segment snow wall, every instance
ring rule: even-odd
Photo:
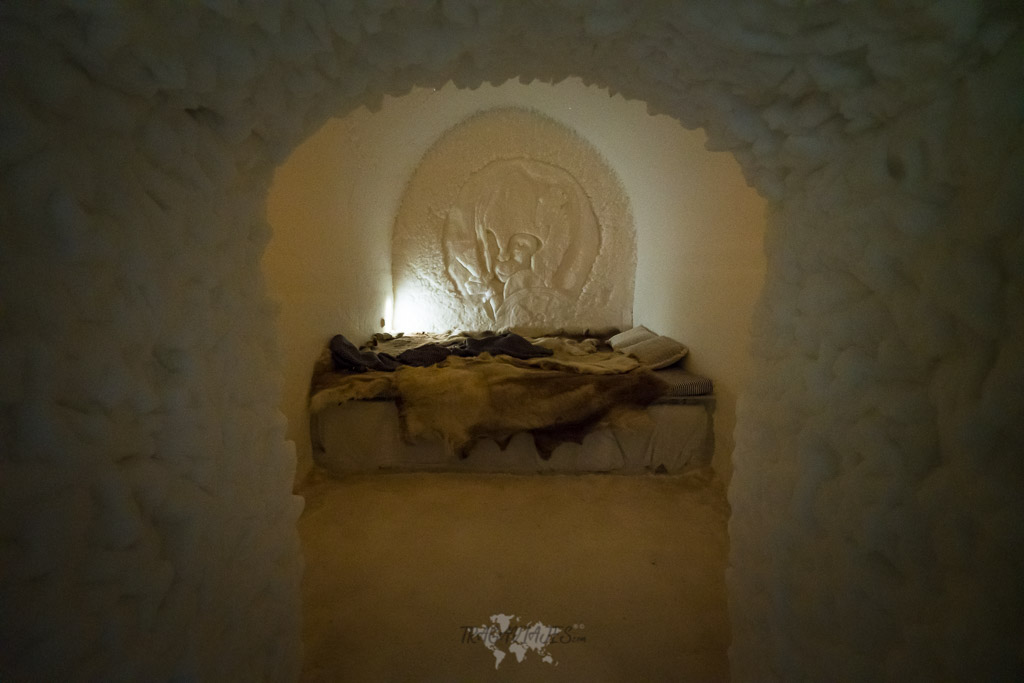
[[[0,402],[0,670],[12,680],[290,680],[298,672],[300,552],[294,525],[301,504],[290,494],[294,458],[280,414],[272,320],[258,264],[266,240],[265,197],[273,167],[328,117],[412,88],[581,76],[707,131],[712,148],[732,150],[753,185],[772,202],[767,248],[768,278],[754,323],[757,370],[740,403],[732,486],[730,597],[733,624],[732,671],[734,680],[1007,679],[1022,673],[1024,551],[1022,394],[1024,390],[1024,208],[1024,91],[1022,9],[1013,2],[841,3],[790,7],[788,2],[467,1],[207,2],[90,3],[13,0],[0,6]]]

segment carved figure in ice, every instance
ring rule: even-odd
[[[539,324],[570,317],[588,278],[601,244],[600,229],[590,201],[577,180],[564,169],[535,160],[520,158],[494,161],[472,174],[460,190],[455,203],[448,211],[443,236],[446,272],[457,293],[499,326]]]

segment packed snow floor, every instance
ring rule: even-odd
[[[300,491],[308,503],[298,525],[307,562],[303,587],[304,681],[464,680],[633,682],[637,681],[728,680],[727,650],[730,637],[725,595],[728,508],[721,483],[707,473],[668,477],[399,474],[329,479],[314,473]],[[514,615],[535,634],[550,626],[570,626],[543,650],[531,648],[540,638],[522,637],[524,659],[517,661],[514,630],[494,646],[506,654],[495,672],[496,657],[470,628],[490,626],[491,615]]]

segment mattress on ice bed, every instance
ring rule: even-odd
[[[709,380],[676,367],[657,371],[656,375],[671,385],[668,393],[644,410],[631,413],[627,419],[593,428],[584,437],[582,443],[564,443],[555,448],[548,459],[541,457],[530,434],[523,432],[515,434],[503,449],[492,438],[479,441],[463,459],[443,442],[429,440],[411,444],[402,440],[398,408],[392,400],[356,400],[325,406],[316,412],[312,425],[314,459],[321,466],[335,474],[358,472],[416,470],[500,472],[612,472],[631,473],[660,472],[675,473],[710,464],[713,451],[713,415],[714,401]]]

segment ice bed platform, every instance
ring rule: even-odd
[[[398,409],[393,400],[353,400],[325,407],[312,416],[311,429],[314,462],[333,474],[415,471],[511,473],[577,473],[600,472],[628,474],[659,473],[679,473],[710,464],[714,449],[713,415],[715,400],[710,391],[710,381],[676,367],[658,371],[657,375],[668,382],[672,391],[644,409],[629,415],[628,419],[594,428],[578,443],[564,443],[556,447],[547,459],[541,457],[531,435],[525,432],[516,433],[503,449],[492,438],[479,441],[464,458],[440,441],[408,443],[403,440]],[[704,389],[709,393],[691,395]]]

